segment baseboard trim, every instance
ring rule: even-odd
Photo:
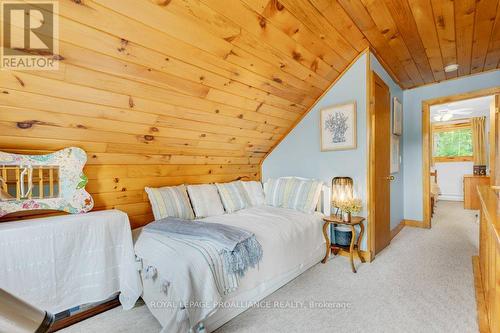
[[[422,222],[424,221],[412,220],[404,219],[404,224],[405,226],[421,228],[427,228],[427,226]]]
[[[464,199],[463,195],[439,195],[438,198],[441,201],[454,201],[463,202],[464,200]]]
[[[477,313],[477,320],[480,333],[489,333],[490,331],[485,300],[485,295],[482,283],[480,267],[479,258],[478,256],[472,256],[472,262],[474,278],[475,293]]]
[[[391,240],[404,228],[405,224],[405,220],[401,220],[399,224],[393,229],[391,231]]]

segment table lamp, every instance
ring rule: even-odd
[[[353,184],[353,180],[349,177],[334,177],[332,180],[332,205],[335,209],[335,215],[341,217],[342,213],[339,208],[342,202],[346,200],[352,199],[354,195]]]

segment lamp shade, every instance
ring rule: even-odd
[[[332,205],[335,207],[339,207],[339,203],[345,200],[352,199],[354,195],[353,182],[352,178],[348,177],[334,177],[332,180]]]

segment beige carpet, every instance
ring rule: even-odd
[[[318,264],[270,296],[265,300],[272,302],[279,301],[296,307],[268,309],[252,308],[221,327],[217,333],[237,332],[390,332],[477,332],[476,315],[471,257],[477,253],[478,225],[473,211],[464,211],[461,203],[439,202],[431,230],[405,227],[392,241],[391,245],[378,255],[374,263],[358,265],[358,274],[351,273],[348,261],[345,257],[332,258],[326,265]],[[63,332],[158,332],[161,327],[142,304],[127,313],[117,308],[68,328]],[[331,306],[340,303],[349,304],[347,308],[328,309],[309,307],[310,301]]]

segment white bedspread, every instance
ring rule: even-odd
[[[184,245],[164,235],[158,233],[142,232],[135,246],[136,255],[140,258],[146,259],[147,265],[152,265],[151,269],[157,271],[147,276],[143,271],[143,280],[145,284],[152,280],[160,279],[158,292],[169,297],[169,304],[161,304],[169,315],[165,316],[163,322],[163,332],[173,333],[178,332],[186,332],[217,309],[217,304],[221,299],[216,282],[212,274],[211,268],[207,262],[205,256],[200,253],[197,248]],[[204,302],[204,306],[189,306],[192,301]],[[143,266],[143,270],[147,268]]]
[[[263,258],[258,267],[249,270],[241,280],[237,291],[221,298],[215,291],[217,290],[207,277],[210,271],[207,265],[203,268],[202,262],[198,262],[190,253],[186,256],[169,250],[167,242],[161,240],[160,236],[150,233],[143,232],[139,236],[135,246],[136,250],[146,263],[158,268],[159,279],[170,279],[172,292],[167,296],[160,291],[156,284],[145,280],[143,297],[151,311],[163,326],[163,332],[179,332],[186,331],[186,324],[180,321],[184,319],[170,307],[158,308],[160,304],[166,300],[175,302],[178,298],[177,294],[179,289],[186,290],[182,284],[192,284],[207,283],[206,295],[197,295],[193,301],[213,302],[230,300],[236,296],[254,289],[265,291],[268,283],[277,277],[283,276],[291,272],[297,271],[312,260],[316,260],[318,251],[322,252],[324,248],[324,239],[322,233],[322,215],[318,213],[306,214],[295,210],[263,206],[242,210],[235,213],[206,218],[202,221],[233,225],[253,232],[262,246],[264,251]],[[207,315],[215,312],[216,308],[205,309]],[[146,288],[156,288],[159,290],[150,290]],[[192,273],[189,277],[186,272]]]
[[[128,216],[119,210],[108,210],[76,215],[68,215],[14,222],[0,223],[0,286],[6,290],[45,310],[56,313],[82,304],[104,300],[116,293],[121,291],[120,300],[125,310],[133,307],[142,290],[140,279],[136,265]]]

